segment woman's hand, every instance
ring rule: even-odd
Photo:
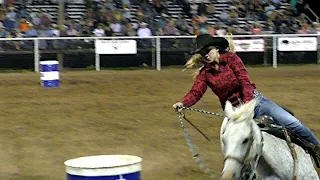
[[[178,102],[174,104],[173,107],[177,113],[182,111],[183,110],[182,106],[184,106],[182,102]]]

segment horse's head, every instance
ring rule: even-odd
[[[225,108],[225,114],[226,116],[223,122],[221,127],[220,136],[222,151],[224,155],[224,165],[222,179],[240,179],[242,175],[242,170],[245,164],[249,164],[257,155],[260,151],[259,150],[261,142],[261,133],[259,127],[255,124],[253,119],[254,115],[254,110],[257,100],[253,100],[236,108],[232,107],[231,102],[227,102]]]

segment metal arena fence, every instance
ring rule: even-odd
[[[35,72],[39,72],[39,61],[57,59],[65,61],[63,64],[68,67],[81,67],[92,66],[96,71],[100,71],[101,68],[111,66],[115,67],[134,66],[141,64],[146,64],[151,66],[160,71],[163,66],[174,65],[183,65],[190,56],[190,52],[195,49],[195,36],[158,36],[144,37],[117,36],[113,37],[48,37],[25,38],[4,38],[0,39],[0,62],[3,62],[2,68],[14,68],[18,64],[19,68],[30,68],[27,64],[32,64],[32,68]],[[233,35],[233,39],[235,44],[235,49],[238,55],[243,59],[245,63],[272,65],[275,69],[280,64],[290,64],[320,63],[320,50],[319,46],[320,34],[266,34],[264,35]],[[75,60],[67,60],[69,59],[76,58]]]

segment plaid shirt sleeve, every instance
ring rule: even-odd
[[[189,107],[193,105],[200,100],[204,93],[206,92],[207,88],[205,73],[203,73],[199,72],[201,73],[197,76],[195,81],[192,87],[192,88],[189,93],[184,96],[181,101],[185,107],[186,106]]]
[[[245,102],[247,102],[253,99],[254,85],[253,87],[249,79],[249,75],[247,70],[239,56],[235,55],[237,54],[232,53],[228,58],[228,64],[229,66],[234,72],[240,82],[242,93],[244,103]]]

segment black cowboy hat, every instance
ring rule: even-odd
[[[228,40],[222,37],[214,37],[209,34],[201,34],[196,37],[196,50],[191,53],[192,54],[198,53],[204,48],[210,46],[214,46],[218,48],[216,49],[227,51],[225,50],[229,47],[229,43]]]

